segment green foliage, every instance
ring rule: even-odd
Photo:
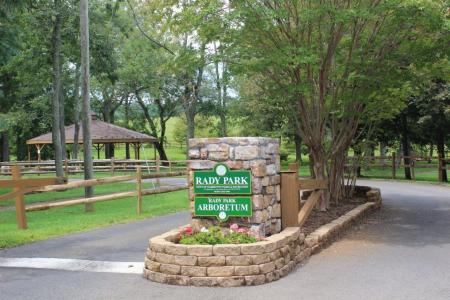
[[[202,232],[196,233],[192,235],[183,235],[179,242],[180,244],[193,245],[205,245],[228,244],[238,244],[253,243],[258,241],[255,237],[245,233],[236,232],[232,232],[224,234],[221,228],[217,226],[213,226],[208,229],[208,232]]]

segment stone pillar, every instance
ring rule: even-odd
[[[252,204],[253,216],[250,218],[230,218],[226,223],[237,223],[241,225],[246,225],[258,231],[262,236],[266,236],[277,233],[281,231],[280,179],[280,166],[279,143],[277,139],[258,137],[244,137],[232,138],[229,137],[225,138],[200,138],[190,139],[188,153],[190,161],[188,166],[189,170],[189,196],[191,203],[191,211],[193,215],[194,202],[193,183],[193,171],[198,170],[207,170],[212,169],[219,162],[224,163],[232,170],[251,170],[252,180]],[[217,219],[212,217],[193,217],[193,226],[203,226],[218,225]]]

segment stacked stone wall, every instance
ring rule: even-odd
[[[227,287],[249,285],[258,285],[273,281],[285,276],[294,269],[296,265],[304,263],[310,255],[318,252],[340,236],[347,230],[356,224],[373,211],[379,208],[381,204],[381,195],[379,189],[371,189],[365,193],[369,202],[360,205],[344,215],[329,223],[322,226],[306,237],[297,226],[284,229],[281,233],[275,234],[260,242],[247,244],[205,245],[185,245],[177,244],[179,237],[178,229],[153,238],[150,241],[145,260],[144,277],[155,282],[178,285],[211,286]]]
[[[212,169],[218,161],[225,164],[232,170],[251,170],[252,180],[252,207],[253,213],[252,217],[248,219],[234,218],[229,218],[228,223],[237,223],[242,225],[251,226],[254,230],[259,232],[261,236],[265,236],[281,232],[280,178],[280,168],[279,143],[277,139],[267,138],[237,138],[198,138],[189,140],[189,147],[188,154],[190,161],[188,166],[189,172],[189,195],[191,203],[191,211],[193,211],[194,194],[193,187],[193,172],[197,170],[207,170]],[[213,225],[217,225],[218,221],[213,217],[210,218],[206,217],[196,218],[194,215],[192,224],[196,229],[203,226],[207,227]]]

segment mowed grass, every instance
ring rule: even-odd
[[[113,224],[124,223],[177,212],[189,209],[188,195],[186,190],[143,197],[142,214],[137,215],[136,210],[137,197],[131,197],[122,199],[96,203],[94,212],[84,213],[84,205],[78,205],[41,211],[30,212],[26,213],[28,225],[28,230],[18,230],[17,228],[14,210],[6,210],[0,211],[0,248],[7,248],[71,233],[87,231],[96,228],[108,226]]]

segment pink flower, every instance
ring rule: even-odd
[[[247,233],[247,230],[244,228],[239,228],[237,232],[242,233]]]
[[[239,226],[238,225],[234,223],[235,224],[230,225],[230,230],[235,231],[235,232],[239,230]]]
[[[184,228],[184,234],[188,235],[192,235],[193,234],[193,230],[192,227],[188,226]]]

